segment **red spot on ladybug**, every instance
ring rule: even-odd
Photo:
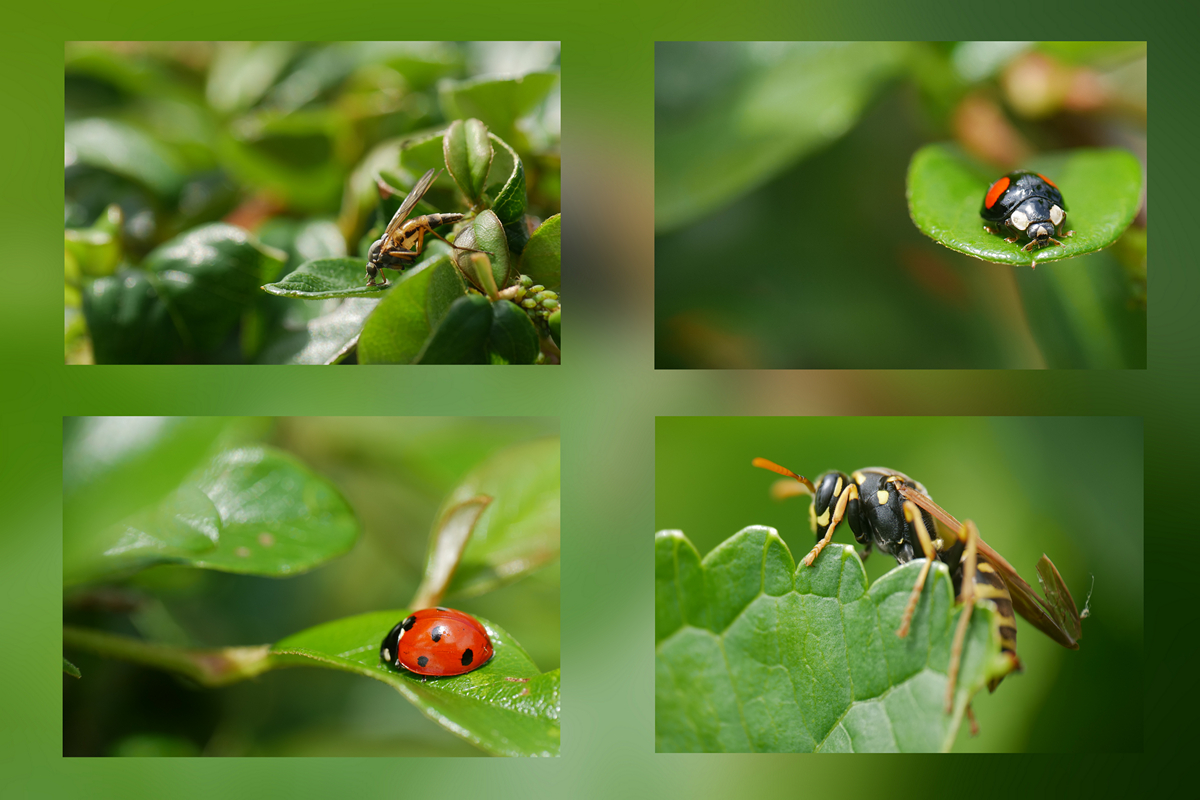
[[[439,607],[417,611],[393,628],[383,640],[380,651],[381,659],[394,668],[428,676],[449,676],[465,674],[486,664],[495,654],[486,630],[480,622],[466,613],[452,609]]]
[[[1038,177],[1039,177],[1048,184],[1056,189],[1058,189],[1057,185],[1051,180],[1042,174],[1040,173],[1036,173]]]
[[[1004,176],[993,183],[986,194],[984,204],[985,208],[991,208],[1010,185],[1011,180],[1008,176]]]

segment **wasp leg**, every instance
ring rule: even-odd
[[[963,524],[963,533],[966,543],[966,547],[963,557],[963,574],[959,601],[963,608],[952,644],[948,678],[946,701],[946,713],[950,713],[953,708],[954,693],[961,660],[964,641],[969,622],[975,603],[975,583],[979,534],[975,524],[967,519]]]
[[[851,482],[840,495],[828,528],[824,537],[805,557],[801,562],[803,566],[811,566],[819,554],[830,542],[838,525],[842,519],[849,500],[858,498],[857,485]]]
[[[904,508],[906,521],[914,524],[926,561],[922,568],[907,604],[903,615],[901,625],[897,632],[897,637],[905,637],[907,633],[926,580],[932,564],[936,558],[936,552],[918,507],[910,501],[905,501]]]
[[[968,702],[966,709],[966,713],[970,727],[970,735],[973,737],[978,735],[980,730],[973,711],[972,705]]]

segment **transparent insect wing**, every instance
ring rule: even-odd
[[[408,194],[387,226],[385,236],[390,239],[396,234],[412,210],[431,186],[436,176],[433,168],[425,173]]]

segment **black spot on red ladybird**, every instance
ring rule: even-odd
[[[385,638],[381,647],[381,659],[393,667],[425,676],[449,676],[460,675],[483,666],[493,658],[494,652],[487,630],[478,620],[463,612],[448,608],[440,607],[415,612],[394,628]]]

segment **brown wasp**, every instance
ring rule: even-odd
[[[401,204],[380,238],[371,245],[366,266],[367,286],[375,286],[376,277],[382,277],[382,286],[387,284],[386,278],[380,275],[379,270],[386,269],[401,271],[412,265],[423,250],[425,236],[430,233],[456,249],[472,252],[484,252],[454,245],[435,232],[434,227],[460,222],[466,216],[459,213],[438,213],[425,215],[406,221],[408,216],[434,182],[437,176],[434,169],[430,169],[420,178]]]
[[[874,545],[903,564],[922,556],[926,559],[907,603],[897,635],[906,636],[931,565],[935,557],[949,567],[956,596],[963,608],[952,642],[945,711],[951,713],[965,635],[976,600],[983,599],[993,603],[1002,652],[1008,661],[1008,669],[988,683],[992,692],[1007,673],[1022,669],[1015,650],[1016,628],[1014,610],[1057,643],[1071,649],[1078,649],[1082,619],[1088,615],[1086,605],[1082,615],[1050,558],[1043,555],[1036,568],[1047,599],[1043,600],[1003,557],[981,539],[973,521],[960,522],[934,502],[921,484],[897,471],[884,468],[864,468],[849,475],[836,471],[825,472],[814,482],[766,459],[755,458],[751,464],[797,480],[799,486],[788,481],[777,482],[773,494],[780,498],[803,494],[811,496],[810,522],[818,543],[800,563],[809,567],[832,538],[839,523],[845,518],[858,542],[865,545],[864,558]]]

